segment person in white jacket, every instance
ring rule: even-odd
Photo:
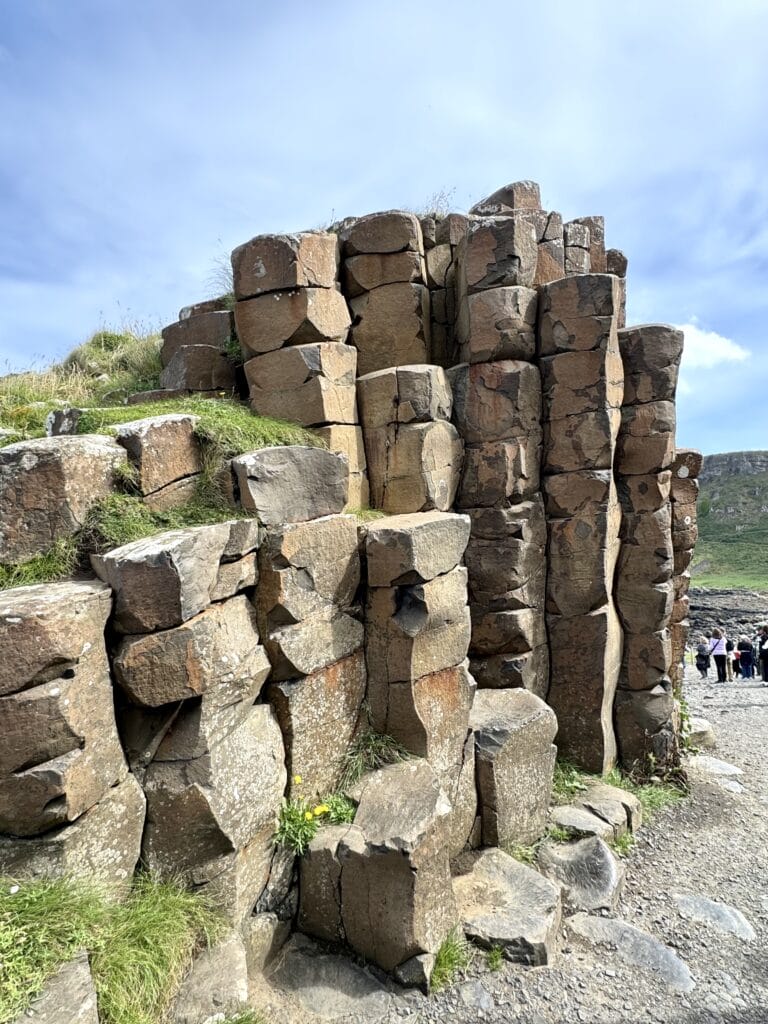
[[[717,681],[720,683],[726,683],[726,667],[727,659],[726,640],[722,633],[719,629],[713,629],[709,644],[709,650],[715,663],[717,671]]]

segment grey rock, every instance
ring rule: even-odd
[[[433,510],[425,513],[391,516],[379,522],[371,522],[366,531],[365,541],[369,587],[384,587],[427,582],[454,569],[460,562],[469,538],[469,520],[467,516]]]
[[[81,951],[74,959],[66,963],[54,974],[48,978],[40,995],[34,999],[29,1008],[17,1017],[13,1024],[27,1024],[31,1020],[41,1024],[99,1024],[96,993],[91,975],[87,952]]]
[[[566,906],[572,911],[614,910],[619,900],[625,879],[625,868],[602,839],[595,836],[567,844],[551,842],[546,842],[540,846],[538,853],[538,866],[542,873],[563,886]]]
[[[710,755],[695,755],[688,760],[688,766],[706,774],[718,777],[737,777],[743,775],[743,769]]]
[[[430,982],[436,958],[433,954],[420,954],[406,961],[395,969],[394,974],[397,981],[405,987],[420,989],[425,994],[429,993]]]
[[[592,917],[582,912],[568,919],[568,926],[571,931],[590,942],[614,950],[617,957],[632,966],[649,971],[678,992],[687,993],[693,990],[695,982],[686,964],[674,953],[651,935],[621,920],[601,917]]]
[[[700,896],[690,895],[675,895],[675,899],[680,913],[685,918],[699,922],[709,924],[717,930],[727,934],[732,934],[747,941],[753,941],[756,937],[756,933],[743,914],[737,909],[727,904]]]
[[[596,836],[606,840],[616,838],[613,825],[582,807],[576,807],[571,805],[555,806],[550,811],[549,818],[551,823],[575,835]]]
[[[249,981],[264,972],[277,955],[290,936],[292,924],[288,921],[281,921],[275,913],[271,912],[255,913],[243,923],[241,930],[245,949]]]
[[[468,937],[486,948],[501,947],[507,960],[533,965],[548,964],[556,949],[562,910],[560,887],[499,849],[488,849],[478,853],[468,854],[459,859],[459,873],[452,882],[464,930]]]
[[[281,446],[267,448],[240,456],[233,460],[232,464],[239,483],[243,507],[252,511],[265,526],[304,521],[342,512],[347,502],[349,467],[346,458],[323,449],[303,446]]]
[[[231,932],[195,958],[168,1011],[169,1024],[209,1024],[226,1014],[243,1006],[248,1001],[248,968],[245,946],[239,933]]]

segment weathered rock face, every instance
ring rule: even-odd
[[[125,452],[114,440],[98,435],[39,438],[8,445],[0,450],[0,562],[14,563],[24,561],[42,553],[59,540],[72,536],[82,526],[90,506],[111,493],[118,471],[127,461]]]
[[[162,333],[163,341],[160,354],[163,367],[167,367],[181,349],[191,346],[205,346],[225,352],[231,343],[234,331],[234,322],[232,312],[225,310],[209,310],[198,312],[191,311],[195,307],[190,307],[189,315],[179,318],[179,321],[163,328]]]
[[[537,293],[535,289],[518,286],[494,288],[467,295],[460,306],[456,327],[461,359],[468,363],[480,363],[495,360],[533,360],[536,349],[536,329]]]
[[[233,392],[236,383],[234,366],[225,352],[218,347],[206,344],[184,345],[177,349],[163,370],[160,376],[160,386],[166,390],[179,390],[193,392]]]
[[[458,289],[461,297],[486,289],[510,286],[521,286],[529,288],[534,284],[537,260],[537,239],[534,225],[525,220],[509,217],[485,217],[468,223],[467,232],[458,247]]]
[[[430,350],[430,336],[429,293],[425,286],[417,283],[402,282],[383,285],[350,300],[352,323],[350,340],[358,352],[358,364],[362,375],[394,365],[419,364],[428,362]]]
[[[471,713],[470,724],[475,737],[476,759],[476,779],[479,797],[483,843],[491,847],[533,843],[545,832],[556,750],[552,744],[557,728],[557,722],[551,709],[535,695],[524,690],[484,690],[478,691]]]
[[[322,439],[329,451],[346,459],[349,473],[347,507],[351,509],[368,508],[370,499],[369,486],[363,434],[361,427],[357,426],[334,424],[316,428],[315,433]]]
[[[469,538],[469,521],[468,516],[433,511],[423,514],[392,516],[378,522],[374,521],[366,528],[365,541],[369,586],[380,587],[425,583],[454,569],[460,562]]]
[[[46,980],[43,990],[33,1001],[27,1010],[16,1018],[14,1024],[26,1024],[27,1019],[32,1018],[39,1024],[99,1024],[97,997],[90,970],[87,952],[82,951],[74,959],[66,963]]]
[[[292,291],[264,294],[236,303],[235,316],[237,332],[244,354],[248,358],[269,352],[287,345],[302,345],[327,341],[342,342],[346,340],[350,325],[349,311],[342,295],[336,289],[307,287]]]
[[[450,420],[453,400],[450,384],[442,367],[423,364],[387,368],[359,377],[357,384],[361,419],[367,430],[385,427],[395,423],[408,423]]]
[[[425,260],[418,251],[405,251],[394,253],[368,253],[350,257],[345,261],[343,276],[344,292],[348,297],[353,298],[384,285],[400,283],[424,283],[426,276]]]
[[[349,469],[345,458],[322,449],[302,446],[284,446],[264,449],[235,458],[232,464],[239,486],[242,505],[266,525],[304,521],[341,512],[346,505],[349,485]]]
[[[545,875],[563,886],[566,905],[572,911],[582,911],[615,910],[623,888],[626,872],[624,867],[604,841],[596,836],[565,844],[548,842],[540,846],[538,854],[538,867]]]
[[[357,354],[353,347],[336,343],[327,342],[292,346],[273,351],[250,360],[245,365],[245,373],[249,384],[251,409],[259,415],[293,420],[305,426],[316,426],[330,423],[353,424],[357,421],[355,382]]]
[[[526,210],[541,211],[540,189],[538,183],[528,180],[507,184],[473,206],[470,210],[470,214],[478,216],[490,216],[503,215],[518,210]]]
[[[149,495],[176,481],[199,474],[202,468],[201,451],[193,431],[199,418],[192,416],[172,414],[119,424],[115,429],[115,434],[119,444],[127,450],[129,459],[137,474],[137,485],[142,495]]]
[[[299,288],[334,288],[338,265],[338,240],[335,234],[323,232],[306,232],[294,235],[260,235],[237,247],[232,254],[232,263],[235,298],[239,300],[250,298],[267,292],[286,291]]]
[[[457,432],[451,424],[441,420],[424,423],[392,424],[387,427],[365,432],[366,450],[370,487],[371,502],[374,507],[396,514],[432,510],[447,511],[452,507],[459,483],[463,453],[463,445]]]

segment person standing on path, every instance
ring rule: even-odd
[[[726,650],[726,643],[721,631],[717,628],[712,630],[712,636],[709,642],[709,650],[715,662],[717,673],[717,681],[720,683],[726,683],[726,665],[728,658]],[[768,658],[768,646],[766,650]],[[768,634],[765,639],[768,640]]]
[[[702,679],[706,680],[710,663],[709,646],[707,638],[702,635],[696,649],[696,667],[699,672]]]
[[[751,680],[752,674],[754,650],[751,642],[746,635],[741,637],[738,646],[741,676],[745,680]]]
[[[763,626],[760,633],[759,640],[759,655],[762,672],[762,681],[768,683],[768,626]]]
[[[734,642],[729,638],[725,641],[726,655],[726,677],[728,682],[733,681],[734,675],[733,655],[734,647]]]

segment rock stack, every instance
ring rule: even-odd
[[[618,287],[611,275],[594,274],[565,277],[540,289],[538,337],[544,401],[543,485],[548,525],[547,615],[551,660],[551,679],[548,700],[559,718],[558,747],[562,754],[590,771],[605,772],[615,762],[616,748],[613,724],[613,704],[621,660],[621,629],[613,600],[613,580],[618,553],[620,513],[613,476],[614,457],[621,416],[623,373],[617,334]]]
[[[233,315],[224,300],[209,300],[180,309],[178,321],[163,328],[161,353],[162,371],[159,383],[164,393],[144,393],[133,397],[133,401],[143,401],[158,397],[181,397],[193,393],[200,393],[205,397],[214,397],[222,391],[230,395],[236,388],[235,368],[232,356],[236,341]]]
[[[456,258],[458,247],[467,230],[468,218],[461,214],[451,213],[445,216],[429,216],[421,218],[421,225],[425,251],[426,279],[430,292],[431,321],[430,326],[432,362],[444,368],[452,367],[457,361],[455,329],[456,313]]]
[[[672,764],[676,757],[676,735],[672,720],[674,706],[670,679],[671,653],[669,628],[673,603],[673,575],[674,567],[669,468],[674,457],[675,395],[683,341],[683,333],[665,325],[643,325],[618,332],[625,380],[616,469],[623,514],[621,536],[622,543],[616,585],[616,601],[624,632],[624,651],[615,718],[621,759],[625,766],[644,765],[651,754],[655,763]]]
[[[671,650],[670,673],[675,694],[679,697],[684,675],[684,655],[690,627],[688,590],[690,585],[689,568],[698,536],[697,515],[697,504],[699,489],[698,478],[702,468],[703,460],[701,453],[695,450],[678,448],[671,466],[672,540],[674,563],[673,587],[674,593],[670,630],[671,634]]]

